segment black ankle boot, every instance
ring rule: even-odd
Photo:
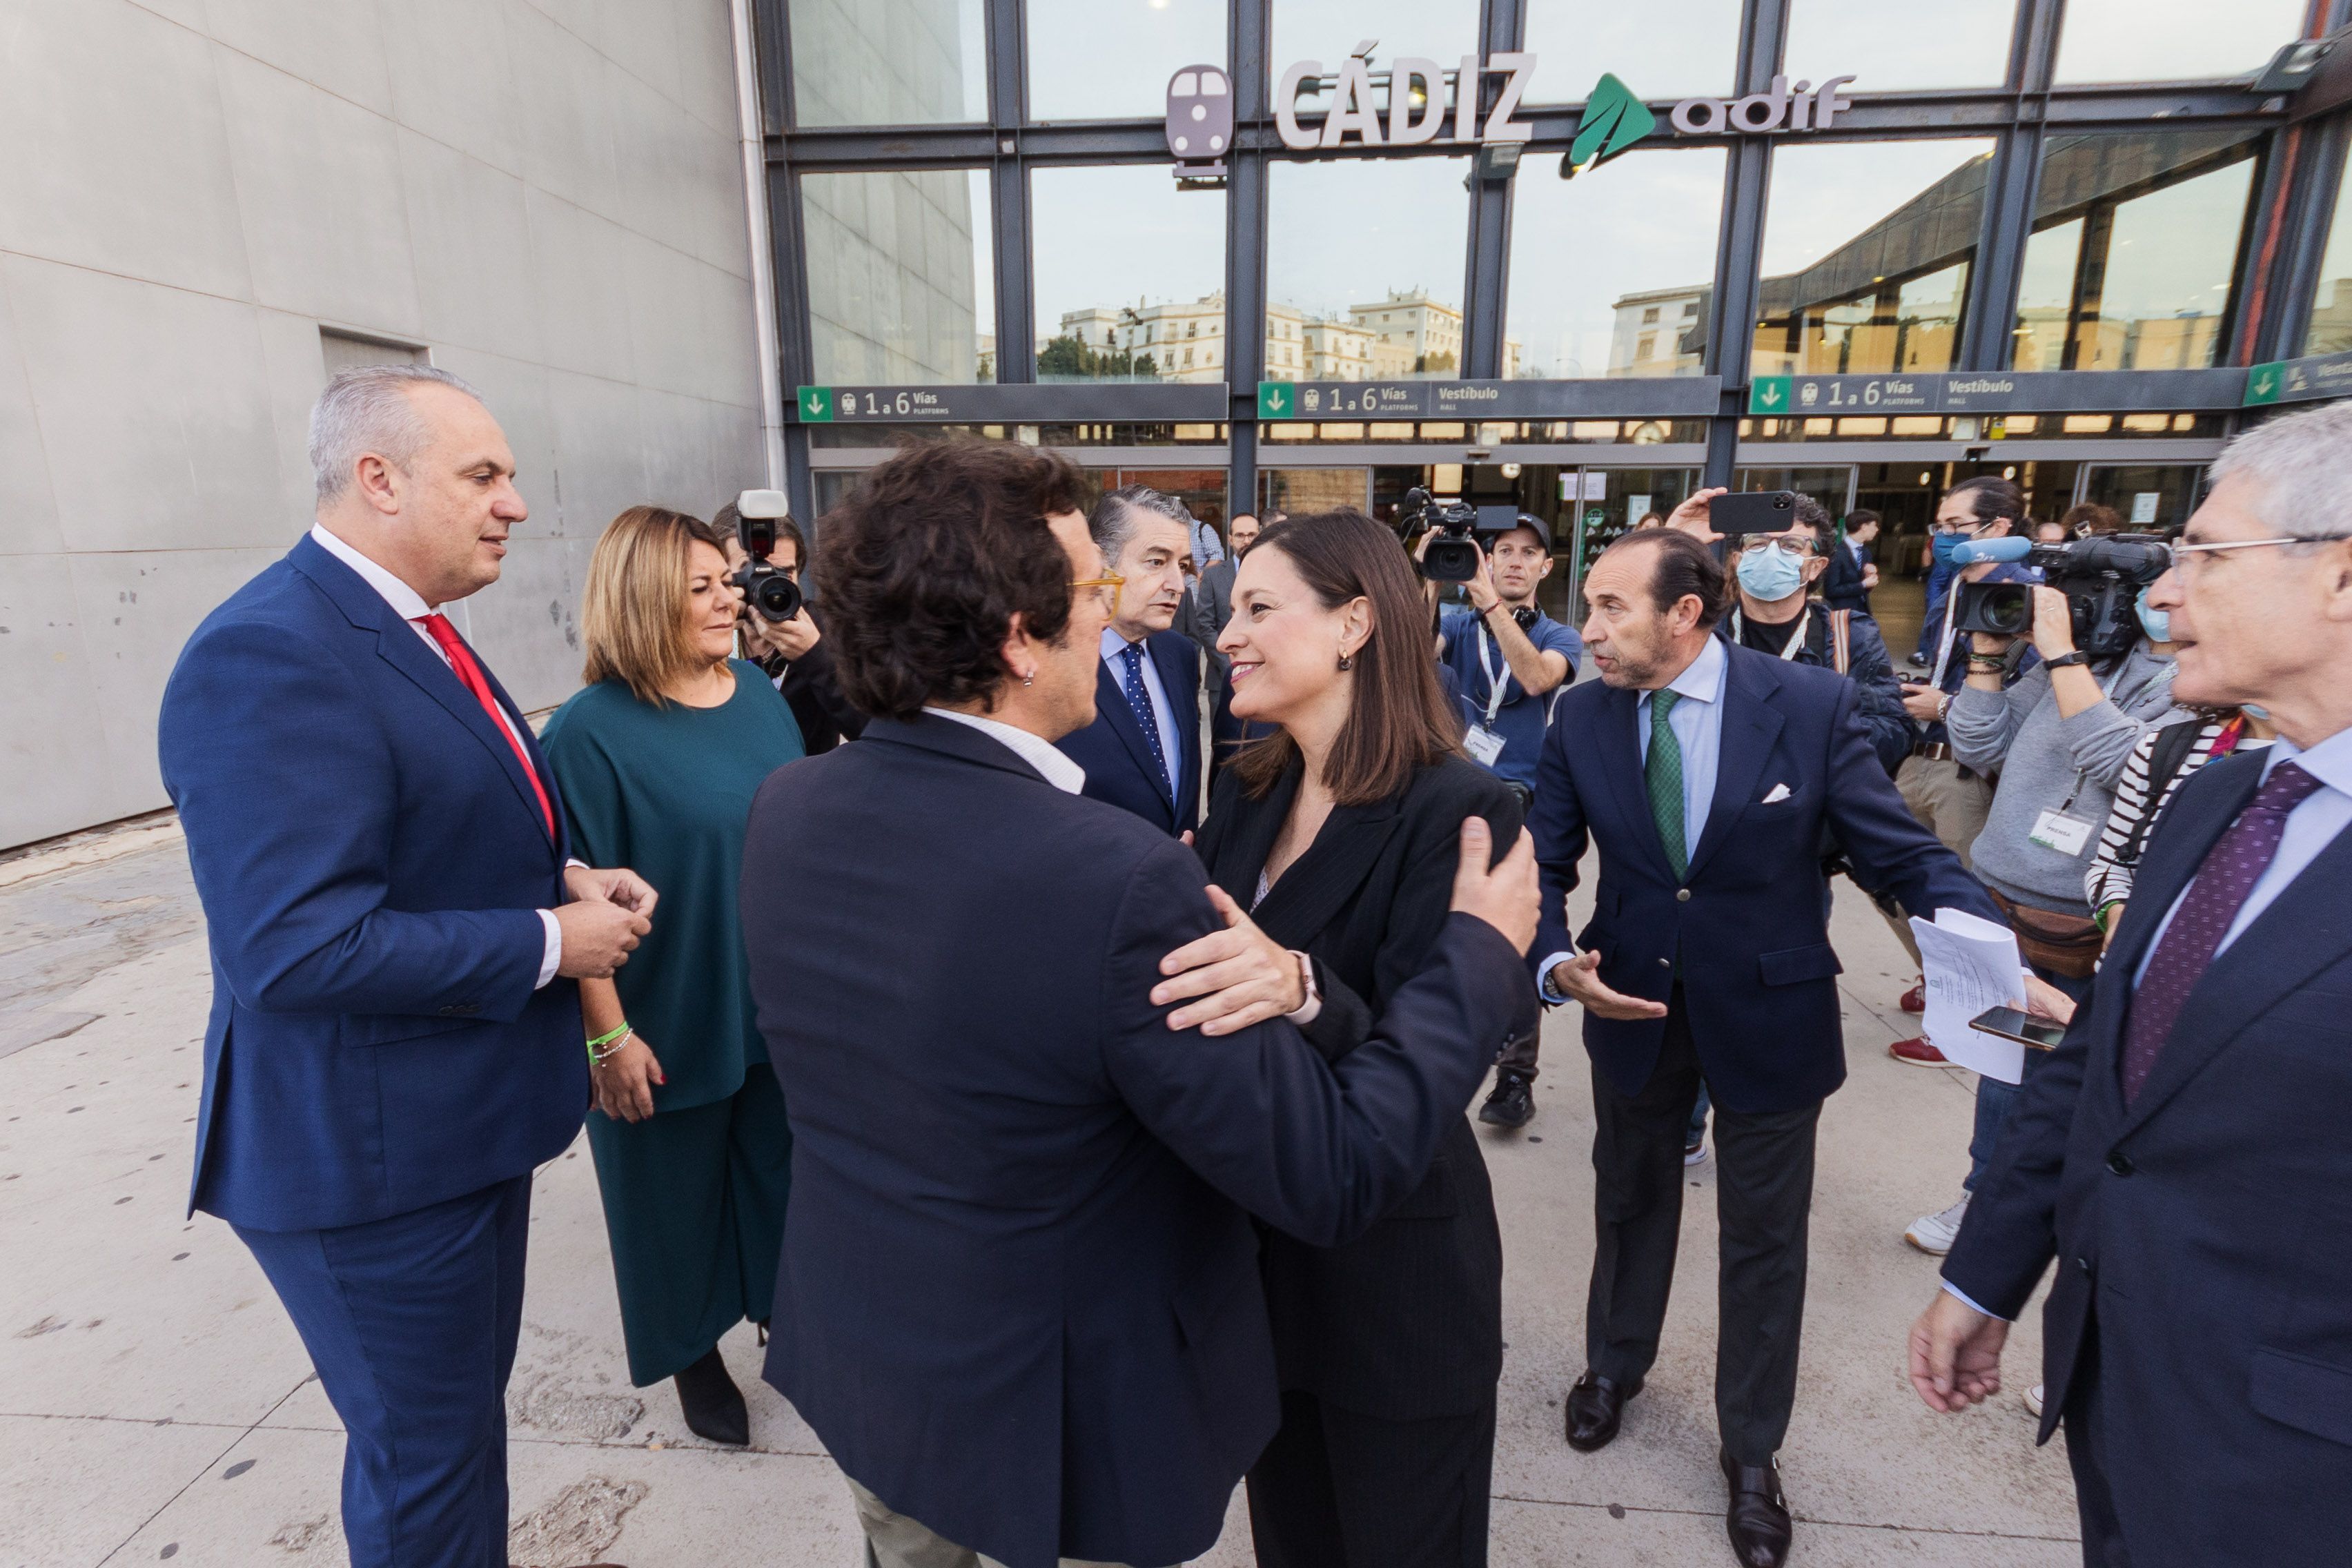
[[[740,1447],[749,1445],[749,1414],[742,1394],[729,1373],[719,1351],[716,1347],[673,1377],[688,1427],[697,1435],[712,1443]]]

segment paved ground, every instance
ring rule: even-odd
[[[341,1435],[291,1331],[246,1251],[216,1220],[183,1218],[208,977],[184,854],[166,829],[111,860],[0,864],[0,1568],[92,1568],[99,1563],[301,1568],[342,1561],[335,1511]],[[1971,1099],[1966,1075],[1895,1065],[1879,1048],[1898,1032],[1901,953],[1872,910],[1848,889],[1838,910],[1852,1079],[1823,1118],[1803,1387],[1785,1459],[1801,1564],[2049,1565],[2080,1561],[2063,1456],[2032,1447],[2030,1421],[2014,1398],[1950,1421],[1926,1413],[1901,1375],[1902,1333],[1934,1286],[1932,1264],[1899,1240],[1906,1222],[1950,1200],[1964,1168]],[[757,1379],[750,1330],[726,1347],[753,1401],[754,1449],[718,1452],[684,1435],[671,1392],[627,1386],[592,1167],[576,1148],[545,1170],[538,1186],[527,1321],[511,1400],[516,1561],[557,1568],[610,1556],[635,1567],[851,1568],[856,1531],[838,1475],[806,1426]],[[1507,1247],[1507,1335],[1493,1534],[1497,1566],[1727,1563],[1711,1412],[1714,1233],[1711,1168],[1692,1174],[1682,1277],[1663,1360],[1611,1450],[1579,1457],[1560,1441],[1559,1397],[1578,1373],[1590,1235],[1589,1098],[1572,1016],[1552,1020],[1539,1115],[1526,1135],[1487,1141]],[[1247,1563],[1248,1538],[1237,1510],[1211,1563]],[[2019,1333],[2020,1365],[2039,1354],[2032,1321]]]

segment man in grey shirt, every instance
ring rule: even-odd
[[[1213,563],[1203,562],[1200,571],[1193,621],[1186,629],[1203,648],[1209,650],[1219,679],[1229,672],[1229,661],[1215,650],[1215,644],[1231,616],[1234,585],[1240,560],[1261,531],[1258,520],[1249,513],[1235,514],[1227,526],[1231,554]]]
[[[2075,648],[2069,602],[2058,589],[2036,586],[2032,646],[2042,662],[2003,689],[2012,639],[1975,633],[1966,684],[1951,700],[1945,720],[1955,760],[1975,773],[2000,775],[1984,827],[1970,848],[1970,870],[2010,910],[2013,925],[2082,932],[2080,962],[2062,971],[2027,958],[2037,975],[2079,1001],[2087,997],[2099,940],[2084,895],[2084,879],[2110,809],[2116,784],[2141,736],[2173,712],[2171,647],[2141,637],[2119,658],[2094,665]],[[1976,1184],[2001,1139],[2020,1087],[1979,1077],[1969,1174],[1959,1200],[1946,1211],[1915,1220],[1905,1238],[1922,1250],[1940,1256],[1948,1250]],[[2027,1071],[2040,1065],[2038,1053],[2028,1052]]]

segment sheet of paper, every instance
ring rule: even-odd
[[[2008,930],[1958,910],[1940,910],[1934,923],[1914,917],[1910,922],[1922,956],[1927,1004],[1924,1030],[1927,1039],[1954,1063],[2011,1085],[2021,1081],[2025,1047],[1970,1027],[1969,1022],[1988,1008],[2000,1005],[2026,1006],[2023,972],[2014,937]]]

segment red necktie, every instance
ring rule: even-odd
[[[551,840],[556,836],[550,799],[523,746],[509,726],[478,661],[446,617],[435,612],[417,620],[445,653],[456,675],[482,706],[495,729],[505,737],[536,794]]]

